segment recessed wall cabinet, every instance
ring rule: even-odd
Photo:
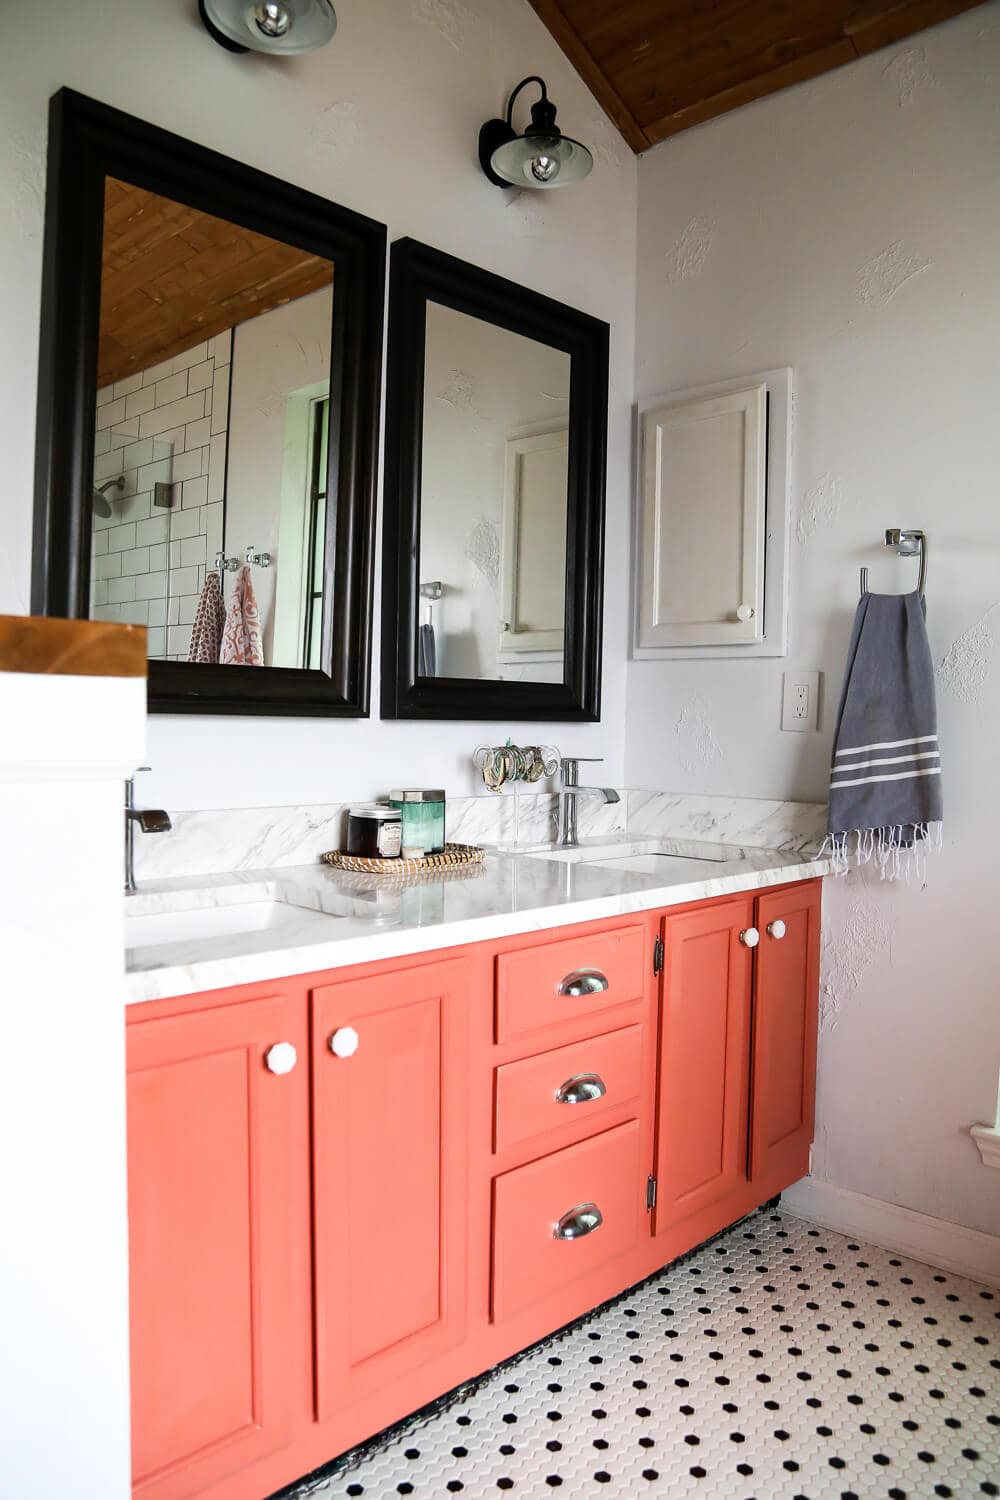
[[[639,419],[640,452],[637,536],[636,656],[776,656],[786,652],[790,370],[775,370],[747,379],[675,394],[642,404]]]
[[[777,1194],[808,1171],[814,1092],[820,883],[809,881],[768,891],[283,981],[130,1007],[127,1020],[134,1487],[143,1500],[241,1500],[275,1490],[621,1291]]]

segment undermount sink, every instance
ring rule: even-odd
[[[336,915],[273,899],[255,899],[244,902],[132,914],[125,913],[125,944],[127,949],[267,931],[327,923],[336,919]]]
[[[637,873],[659,875],[678,870],[695,875],[699,866],[710,866],[726,862],[733,857],[726,853],[696,856],[655,852],[651,853],[611,856],[607,855],[586,862],[613,865],[614,869]]]
[[[742,858],[743,850],[731,847],[677,840],[640,840],[630,839],[602,845],[583,845],[567,848],[554,847],[529,851],[531,857],[576,864],[597,864],[625,872],[656,875],[666,875],[685,872],[695,877],[700,866],[709,867]]]

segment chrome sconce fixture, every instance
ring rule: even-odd
[[[533,74],[520,82],[510,95],[505,120],[497,118],[487,121],[481,128],[479,136],[479,161],[485,176],[497,186],[539,189],[551,189],[579,181],[592,170],[593,159],[589,149],[562,133],[556,124],[556,107],[548,97],[544,80]],[[531,82],[540,86],[541,98],[531,106],[531,121],[522,135],[518,135],[512,125],[513,105],[520,91]]]
[[[199,15],[209,34],[225,49],[237,53],[254,51],[282,56],[297,55],[321,47],[333,37],[338,22],[331,0],[199,0]]]

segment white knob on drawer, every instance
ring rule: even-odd
[[[781,919],[777,919],[767,925],[767,932],[769,936],[776,940],[782,939],[786,933],[786,923]]]
[[[749,948],[753,948],[757,946],[760,940],[760,935],[758,930],[754,927],[750,927],[740,932],[740,942],[745,946]]]
[[[358,1049],[359,1043],[359,1035],[353,1027],[348,1026],[339,1028],[329,1037],[329,1048],[334,1055],[341,1058],[346,1058],[354,1055]]]
[[[297,1052],[295,1046],[286,1042],[281,1042],[271,1046],[267,1051],[264,1057],[265,1066],[273,1073],[279,1075],[290,1073],[296,1065],[297,1059]]]
[[[741,604],[736,611],[737,620],[743,624],[749,621],[754,617],[755,612],[753,606],[746,604]]]

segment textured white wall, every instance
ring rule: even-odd
[[[913,588],[915,563],[895,560],[877,545],[886,525],[923,527],[931,538],[927,620],[937,664],[946,814],[944,855],[931,863],[926,888],[883,885],[875,877],[828,884],[816,1174],[845,1186],[985,1230],[1000,1229],[1000,1174],[983,1169],[966,1127],[993,1114],[1000,1053],[1000,962],[994,941],[1000,811],[995,782],[1000,700],[996,638],[1000,633],[1000,366],[997,355],[1000,326],[1000,5],[990,4],[894,48],[670,140],[640,162],[637,394],[643,397],[786,364],[797,369],[789,658],[785,661],[633,662],[629,665],[626,778],[631,785],[774,797],[825,798],[833,723],[861,563],[870,563],[874,589]],[[788,665],[825,672],[820,734],[784,736],[779,730],[782,669]]]
[[[612,326],[604,717],[596,726],[428,725],[331,720],[154,718],[150,723],[148,795],[159,805],[181,808],[326,801],[369,796],[398,782],[403,767],[411,784],[443,784],[453,793],[474,790],[470,753],[480,739],[542,737],[569,751],[606,757],[605,779],[619,783],[623,767],[627,527],[635,285],[635,161],[525,0],[340,0],[338,34],[326,50],[286,62],[228,54],[208,40],[191,0],[38,0],[5,18],[0,70],[0,315],[0,447],[4,454],[4,526],[0,530],[0,612],[28,609],[34,418],[47,100],[66,84],[381,220],[395,237],[413,236],[608,320]],[[566,193],[510,194],[491,187],[480,173],[475,150],[480,123],[502,110],[511,86],[534,71],[546,77],[566,128],[595,150],[592,177]]]

